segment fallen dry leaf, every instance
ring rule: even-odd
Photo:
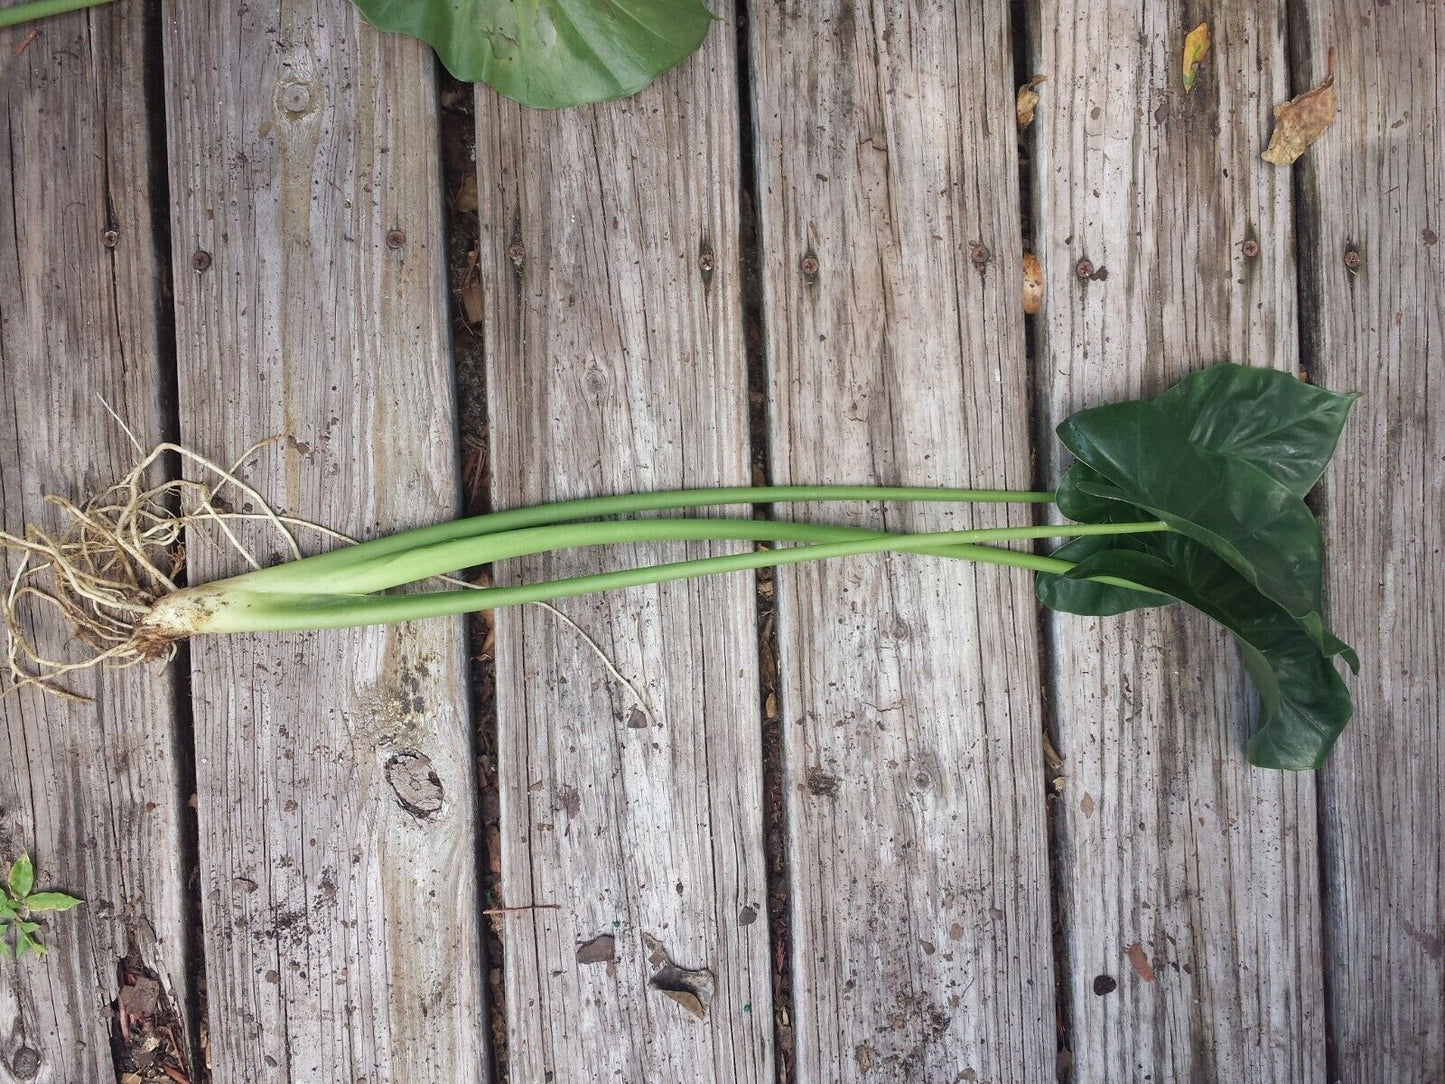
[[[1334,120],[1336,113],[1336,100],[1333,88],[1334,78],[1334,50],[1330,49],[1327,78],[1318,86],[1275,108],[1276,125],[1268,147],[1262,154],[1262,159],[1277,165],[1293,164]]]
[[[1125,952],[1131,966],[1143,981],[1147,983],[1155,983],[1156,975],[1141,944],[1137,942],[1126,948]]]
[[[1038,75],[1018,88],[1016,102],[1017,123],[1020,131],[1026,129],[1033,121],[1036,106],[1040,100],[1040,96],[1034,88],[1046,81],[1043,75]]]
[[[1197,78],[1197,69],[1210,49],[1211,41],[1208,22],[1203,22],[1185,36],[1182,67],[1184,91],[1188,92],[1192,90]]]
[[[1023,255],[1023,306],[1025,314],[1034,315],[1040,311],[1043,295],[1043,281],[1040,263],[1036,255],[1026,251]]]
[[[1091,817],[1095,807],[1094,800],[1090,794],[1085,793],[1080,803],[1080,807],[1086,818]]]

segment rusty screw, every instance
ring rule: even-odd
[[[819,270],[819,262],[815,255],[807,255],[801,260],[800,267],[803,273],[808,276],[813,276],[817,274]]]
[[[212,257],[210,253],[204,250],[197,250],[193,255],[191,262],[194,270],[201,273],[205,272],[211,267],[212,261]]]
[[[1087,259],[1081,259],[1076,266],[1076,275],[1081,279],[1090,279],[1093,275],[1095,270],[1093,264]]]
[[[509,257],[514,264],[520,265],[525,257],[525,247],[519,242],[514,242],[508,248],[507,253]]]
[[[1244,257],[1250,259],[1255,258],[1259,252],[1259,245],[1257,241],[1252,239],[1247,239],[1241,245],[1241,252]]]
[[[981,244],[977,244],[972,247],[970,256],[972,264],[978,269],[982,270],[992,258],[990,250],[985,246]]]
[[[1356,271],[1361,265],[1362,260],[1358,251],[1351,249],[1346,251],[1343,260],[1345,267],[1352,271]]]
[[[402,230],[398,229],[390,229],[386,235],[386,242],[388,247],[394,250],[399,249],[405,244],[406,236]]]
[[[117,245],[119,236],[118,231],[111,229],[107,229],[102,236],[102,244],[108,249],[114,249]]]
[[[710,273],[714,270],[715,262],[714,254],[710,252],[704,252],[700,254],[699,261],[700,269],[705,273]]]

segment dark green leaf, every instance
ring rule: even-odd
[[[485,82],[503,95],[530,107],[555,108],[608,100],[633,94],[698,50],[715,18],[701,0],[352,0],[379,29],[412,35],[430,43],[447,69],[459,80]]]
[[[24,901],[27,909],[32,912],[61,911],[66,911],[75,907],[84,901],[62,892],[47,891],[32,894]]]
[[[1339,394],[1307,384],[1285,372],[1221,363],[1192,374],[1153,400],[1180,428],[1189,442],[1249,463],[1270,475],[1296,496],[1304,497],[1319,479],[1332,455],[1357,394]]]
[[[1168,605],[1174,602],[1173,598],[1064,575],[1038,573],[1035,577],[1035,595],[1041,603],[1052,610],[1088,616],[1112,616],[1137,609]],[[1062,560],[1082,562],[1100,552],[1116,547],[1129,549],[1138,547],[1138,536],[1095,536],[1077,538],[1058,548],[1051,556]]]
[[[1056,505],[1061,513],[1069,519],[1081,523],[1136,522],[1150,517],[1143,511],[1125,502],[1096,495],[1088,490],[1108,483],[1106,479],[1083,462],[1075,462],[1063,475],[1055,493]]]
[[[1188,434],[1177,418],[1149,401],[1132,401],[1082,411],[1059,425],[1059,437],[1077,457],[1106,480],[1106,485],[1083,481],[1077,487],[1088,495],[1122,501],[1142,509],[1218,553],[1268,597],[1281,604],[1323,646],[1324,634],[1321,612],[1321,543],[1319,527],[1307,506],[1284,485],[1246,460],[1226,456],[1187,439]]]
[[[1191,538],[1162,534],[1142,541],[1139,549],[1108,548],[1085,559],[1066,575],[1069,579],[1100,575],[1125,578],[1192,605],[1228,629],[1240,644],[1260,697],[1260,723],[1247,749],[1250,762],[1261,767],[1303,770],[1319,767],[1353,712],[1350,694],[1333,663],[1291,615],[1263,595],[1225,561]]]
[[[22,900],[30,891],[33,886],[34,878],[34,871],[32,863],[27,854],[22,854],[13,864],[9,872],[8,881],[9,892],[16,901]]]

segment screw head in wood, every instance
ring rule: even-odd
[[[193,255],[191,262],[194,270],[201,273],[205,272],[211,267],[212,261],[212,257],[210,253],[204,250],[197,250]]]
[[[1343,259],[1344,264],[1349,270],[1354,271],[1361,267],[1362,259],[1358,251],[1354,249],[1348,249],[1345,253]]]
[[[972,264],[981,271],[993,257],[988,247],[981,244],[977,244],[972,247],[970,257]]]
[[[1241,245],[1241,253],[1246,258],[1255,258],[1259,252],[1259,245],[1257,241],[1253,239],[1247,239]]]
[[[1087,259],[1081,259],[1076,266],[1076,275],[1081,279],[1088,279],[1092,277],[1094,273],[1094,265]]]
[[[406,236],[402,230],[398,229],[390,229],[386,235],[386,242],[388,247],[394,250],[399,249],[405,244]]]
[[[102,244],[108,249],[113,249],[117,246],[119,236],[118,231],[111,229],[107,229],[102,236]]]
[[[818,273],[820,265],[816,256],[811,255],[807,255],[800,261],[800,268],[805,275],[812,276]]]

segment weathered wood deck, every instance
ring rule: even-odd
[[[137,1056],[111,1006],[136,975],[159,979],[164,1061],[191,1081],[953,1081],[1445,1081],[1445,813],[1441,803],[1445,436],[1445,8],[1428,0],[1120,3],[746,0],[694,58],[631,101],[549,114],[438,81],[427,50],[369,30],[344,0],[130,3],[0,33],[0,528],[46,516],[42,493],[80,494],[120,474],[133,452],[100,397],[147,443],[172,437],[221,460],[274,433],[291,439],[252,460],[251,477],[286,510],[358,536],[551,497],[768,480],[1028,486],[1057,476],[1052,423],[1079,406],[1149,391],[1226,357],[1365,392],[1320,494],[1332,618],[1363,657],[1355,719],[1326,771],[1288,776],[1248,768],[1242,750],[1254,709],[1238,656],[1203,620],[1170,612],[1100,621],[1042,615],[1023,576],[911,557],[862,559],[569,601],[476,622],[199,642],[166,673],[130,671],[90,681],[88,707],[24,693],[0,698],[0,859],[31,850],[43,880],[89,901],[53,924],[44,960],[0,961],[0,1080],[110,1082]],[[1340,118],[1292,171],[1260,162],[1275,104],[1321,79],[1334,46]],[[858,521],[906,529],[1005,522],[1003,511],[874,510]],[[1192,94],[1178,85],[1183,35],[1207,17],[1215,44]],[[707,975],[703,1019],[666,994],[668,962]],[[1015,132],[1013,88],[1036,71],[1048,77],[1034,126]],[[595,554],[498,569],[503,578],[590,571],[610,558]],[[1024,248],[1042,260],[1044,310],[1025,318],[1019,300]],[[228,557],[196,547],[192,578],[229,572]],[[634,546],[635,564],[708,549]]]

